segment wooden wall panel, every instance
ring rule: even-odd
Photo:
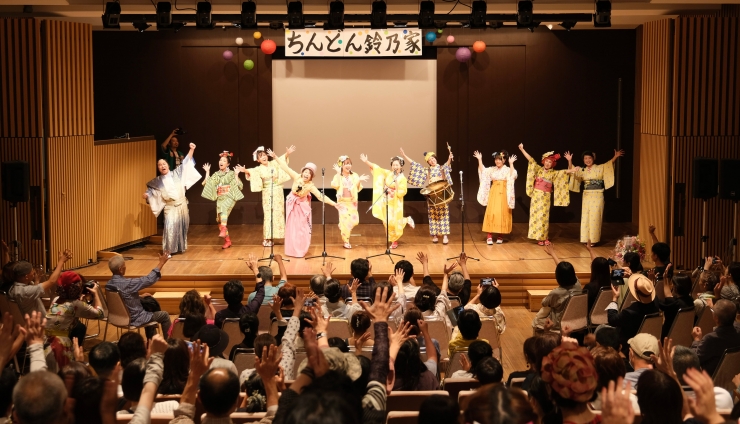
[[[42,166],[42,138],[0,138],[0,161],[8,161],[19,160],[29,162],[30,168],[30,186],[33,188],[31,202],[19,203],[17,208],[18,226],[18,239],[21,243],[19,251],[19,259],[27,260],[37,265],[46,265],[45,252],[45,228],[43,220],[44,203],[43,190],[44,180]],[[15,239],[14,224],[14,212],[9,203],[2,200],[0,204],[0,238],[10,244]],[[0,184],[2,183],[0,175]]]
[[[733,136],[740,135],[740,74],[738,54],[740,41],[740,20],[736,17],[681,17],[676,20],[674,57],[675,55],[673,98],[673,128],[672,135],[677,137],[710,136]]]
[[[50,251],[54,257],[57,251],[67,248],[73,249],[74,257],[68,264],[72,267],[84,266],[90,260],[95,261],[97,256],[96,240],[96,220],[95,181],[100,176],[96,174],[93,135],[84,136],[54,137],[48,139],[48,185]],[[106,228],[121,224],[112,222],[100,228]]]
[[[684,183],[686,188],[685,199],[678,196],[672,199],[670,210],[675,212],[671,215],[672,228],[676,218],[684,217],[682,221],[682,236],[674,234],[670,242],[672,249],[672,260],[678,267],[683,266],[688,269],[697,266],[702,255],[701,246],[703,200],[692,198],[693,162],[695,157],[704,157],[720,159],[740,159],[740,137],[673,137],[672,142],[673,157],[671,173],[674,184]],[[708,230],[707,255],[718,255],[727,261],[728,245],[732,238],[733,202],[716,197],[707,201],[707,225]]]
[[[97,231],[96,250],[103,250],[136,241],[157,233],[157,224],[156,219],[147,203],[142,199],[141,194],[145,191],[146,183],[155,176],[154,165],[156,161],[157,143],[153,138],[148,140],[123,140],[114,143],[96,144],[94,150],[95,176],[94,183],[94,197],[96,205],[95,226],[100,229],[105,227],[106,231]]]
[[[673,21],[668,19],[644,23],[642,33],[642,53],[641,60],[642,64],[641,93],[641,130],[643,134],[668,135],[670,127],[671,92],[673,31]]]
[[[41,137],[43,128],[41,118],[42,104],[41,51],[40,21],[35,19],[0,19],[0,137]]]
[[[645,243],[649,252],[652,245],[649,234],[648,228],[651,223],[657,227],[656,234],[659,240],[666,240],[668,223],[667,216],[669,195],[668,188],[668,173],[667,169],[668,159],[668,137],[648,134],[642,134],[640,142],[640,173],[639,180],[640,184],[639,203],[639,234]]]
[[[48,122],[48,136],[56,137],[94,134],[92,59],[92,25],[62,21],[46,20],[45,25],[44,37],[46,45],[45,69],[46,87],[46,115]]]

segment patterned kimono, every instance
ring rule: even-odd
[[[163,249],[172,252],[184,252],[187,248],[187,235],[189,224],[188,202],[184,192],[201,178],[200,174],[195,168],[194,161],[187,156],[179,166],[165,175],[161,175],[151,180],[147,184],[148,203],[156,217],[164,210]]]
[[[420,164],[412,161],[411,168],[408,180],[412,185],[423,188],[427,186],[429,182],[445,179],[451,185],[453,184],[451,176],[451,168],[448,164],[431,166],[427,168]],[[447,204],[439,206],[431,206],[427,203],[429,219],[429,230],[431,235],[448,235],[450,231],[449,209]]]
[[[212,174],[207,180],[203,181],[203,186],[202,197],[211,200],[215,200],[217,205],[216,222],[222,225],[227,225],[229,215],[235,205],[236,201],[240,200],[244,198],[242,191],[243,187],[243,182],[233,170],[228,169],[224,171],[219,170]]]
[[[485,233],[509,234],[512,230],[512,210],[515,206],[515,195],[514,182],[518,175],[515,169],[512,176],[510,168],[504,164],[501,168],[494,166],[484,169],[483,172],[479,172],[480,185],[478,190],[477,199],[480,204],[486,207],[482,229]]]
[[[267,240],[276,239],[283,239],[285,236],[285,222],[283,188],[283,183],[290,180],[290,176],[280,168],[279,164],[275,161],[269,161],[267,165],[259,165],[253,168],[248,169],[249,173],[250,189],[253,192],[262,192],[263,224],[263,238]],[[288,164],[289,160],[284,154],[280,157]],[[272,228],[270,224],[272,221]]]
[[[407,192],[407,178],[401,173],[394,177],[393,171],[381,168],[375,164],[369,163],[373,176],[373,199],[375,203],[372,210],[373,216],[381,220],[384,225],[388,227],[389,240],[392,242],[399,240],[403,233],[404,227],[408,224],[408,219],[403,216],[403,201],[404,197]],[[379,197],[383,196],[386,186],[390,188],[384,201],[375,202]],[[386,221],[386,201],[388,206],[388,218]]]
[[[300,174],[289,168],[281,156],[275,160],[279,165],[293,180],[291,191],[286,200],[285,255],[295,257],[304,257],[308,251],[311,242],[312,216],[310,201],[312,193],[321,201],[333,206],[337,204],[321,194],[312,182],[304,182]]]
[[[74,361],[73,348],[73,343],[69,336],[70,331],[77,323],[79,318],[96,319],[100,319],[104,318],[104,309],[92,306],[80,300],[75,300],[70,302],[52,304],[49,311],[46,316],[46,323],[45,332],[50,343],[51,349],[54,353],[59,369],[61,369],[71,361]]]
[[[582,206],[582,214],[580,234],[580,239],[581,243],[586,243],[590,240],[593,244],[600,241],[604,206],[604,190],[613,187],[614,183],[614,170],[612,160],[600,165],[593,165],[589,168],[585,167],[570,175],[569,186],[570,190],[574,192],[580,192],[581,183],[582,181],[584,186]]]
[[[342,238],[345,243],[349,243],[351,232],[354,227],[359,224],[359,217],[357,209],[358,193],[363,188],[358,175],[352,172],[349,176],[335,174],[330,185],[337,191],[337,202],[345,206],[344,210],[339,215],[339,227]]]
[[[533,159],[530,158],[527,173],[526,190],[526,194],[531,197],[528,238],[540,241],[547,240],[549,231],[549,218],[552,193],[554,190],[554,206],[568,206],[570,202],[568,188],[568,175],[565,170],[547,170]]]

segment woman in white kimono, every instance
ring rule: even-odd
[[[166,160],[160,159],[157,164],[160,175],[147,183],[147,190],[143,195],[156,217],[164,210],[163,250],[173,253],[187,251],[187,234],[189,222],[188,202],[184,192],[202,177],[196,169],[192,158],[196,145],[190,142],[190,150],[180,165],[175,170],[170,170],[169,165]]]
[[[480,204],[486,207],[482,228],[483,232],[487,233],[487,245],[493,245],[493,234],[498,234],[496,244],[503,244],[503,234],[510,234],[512,230],[512,211],[515,206],[515,199],[514,182],[517,177],[517,171],[512,167],[517,158],[515,154],[509,157],[506,151],[493,152],[495,166],[487,168],[483,166],[482,155],[479,151],[474,151],[474,157],[478,159],[478,172],[480,183],[477,199]],[[505,166],[508,159],[509,166]]]

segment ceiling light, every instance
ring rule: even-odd
[[[211,29],[214,27],[211,14],[212,7],[210,2],[198,2],[196,6],[196,28],[201,29]]]
[[[596,0],[596,12],[593,16],[594,27],[611,27],[611,2],[608,0]]]
[[[290,29],[301,29],[305,28],[303,10],[301,1],[293,1],[288,4],[287,12],[288,10],[288,21]]]
[[[429,0],[420,1],[420,5],[418,25],[420,29],[434,29],[434,19],[435,5],[433,1]]]
[[[329,3],[329,14],[328,21],[324,23],[323,29],[338,30],[344,30],[344,2],[337,0],[335,0]]]
[[[529,27],[533,22],[533,5],[531,0],[522,0],[518,2],[517,9],[517,27],[520,28],[525,27]]]
[[[157,24],[157,30],[168,28],[172,23],[172,14],[171,16],[172,4],[169,2],[157,2],[156,6]]]
[[[102,16],[103,26],[105,28],[111,28],[120,29],[120,20],[121,8],[120,3],[116,2],[107,2],[105,6],[105,10]]]
[[[483,0],[474,0],[472,3],[470,18],[470,27],[475,29],[484,28],[486,27],[486,19],[487,3]]]
[[[371,22],[371,29],[385,29],[388,27],[387,22],[387,4],[382,0],[375,0],[372,4],[370,24]]]
[[[242,29],[247,28],[257,28],[256,8],[256,4],[252,1],[242,2],[241,13],[241,18],[240,23]]]

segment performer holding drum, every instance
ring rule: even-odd
[[[439,165],[435,152],[424,152],[424,158],[429,166],[426,170],[423,165],[415,162],[407,156],[402,147],[400,150],[401,154],[411,165],[408,181],[418,187],[423,187],[422,193],[427,197],[427,201],[429,220],[429,229],[433,243],[438,243],[438,236],[443,236],[443,244],[448,244],[448,237],[450,230],[449,210],[448,205],[454,195],[452,190],[451,165],[453,156],[449,144],[447,144],[449,154],[447,162],[443,165]]]

